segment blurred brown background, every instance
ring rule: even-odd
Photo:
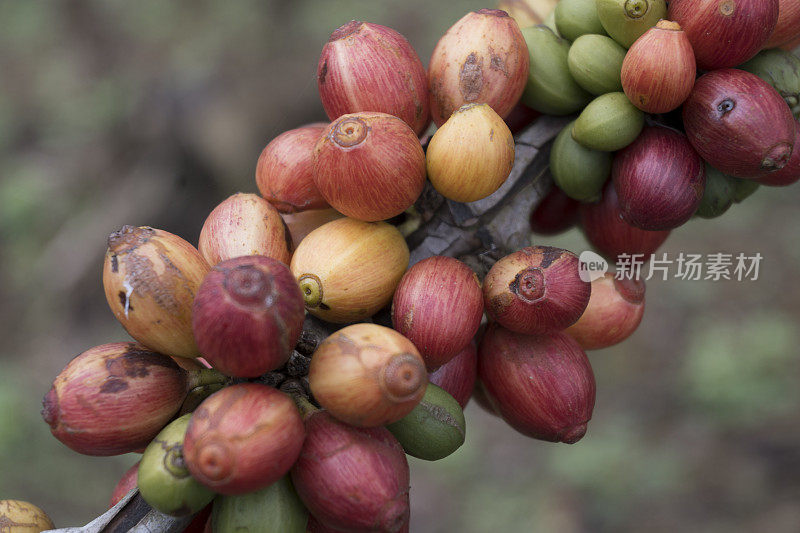
[[[437,38],[468,10],[494,6],[477,0],[441,1],[419,0],[375,1],[294,0],[172,1],[76,0],[46,3],[0,0],[0,381],[0,498],[28,499],[46,509],[59,527],[82,525],[104,510],[117,479],[138,457],[93,458],[80,456],[55,441],[39,414],[40,401],[55,376],[72,357],[93,345],[128,339],[107,308],[100,282],[106,235],[123,224],[155,225],[195,242],[205,216],[220,200],[237,191],[255,192],[254,169],[259,150],[279,132],[325,117],[316,92],[315,72],[319,53],[331,30],[353,18],[389,25],[408,37],[426,64]],[[412,532],[800,531],[800,288],[799,185],[786,189],[764,189],[716,221],[695,220],[675,232],[663,249],[669,253],[760,252],[764,257],[758,282],[653,281],[648,287],[648,310],[640,330],[624,345],[590,354],[598,382],[597,406],[587,436],[574,446],[548,444],[524,438],[473,404],[467,409],[468,442],[456,455],[435,464],[412,460]],[[588,246],[576,230],[560,237],[535,241],[581,251]]]

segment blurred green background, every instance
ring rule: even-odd
[[[317,95],[315,76],[318,55],[331,30],[353,18],[389,25],[407,36],[426,63],[439,36],[468,10],[494,6],[480,1],[373,1],[293,0],[172,1],[72,0],[48,3],[0,0],[0,389],[0,498],[27,499],[43,507],[60,527],[82,525],[105,509],[114,484],[137,457],[91,458],[75,454],[53,438],[39,414],[41,399],[55,376],[73,356],[94,345],[128,339],[107,308],[100,282],[106,235],[123,224],[154,225],[196,241],[206,213],[235,191],[255,192],[254,171],[259,150],[279,132],[325,117]],[[799,185],[786,189],[764,189],[717,221],[695,220],[675,232],[663,249],[668,253],[760,252],[764,257],[758,282],[652,281],[648,287],[648,310],[640,330],[622,346],[590,354],[598,382],[597,407],[586,438],[574,446],[548,444],[524,438],[474,404],[467,407],[468,442],[456,455],[435,464],[412,460],[412,532],[799,531],[800,527],[800,288]],[[578,231],[536,242],[582,251],[588,247]]]

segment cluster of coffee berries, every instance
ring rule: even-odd
[[[589,240],[604,254],[653,253],[670,231],[711,201],[702,156],[726,173],[771,185],[788,171],[796,182],[800,150],[792,151],[797,130],[786,98],[755,76],[739,70],[715,70],[695,81],[695,56],[704,70],[736,65],[758,53],[781,20],[776,0],[725,2],[733,11],[684,10],[686,1],[645,0],[562,0],[555,9],[556,31],[545,26],[522,28],[505,11],[485,9],[465,15],[439,40],[426,70],[409,41],[388,26],[354,21],[337,29],[323,48],[318,67],[319,92],[330,123],[311,124],[281,134],[266,146],[257,161],[256,182],[260,194],[236,193],[217,206],[205,220],[197,246],[159,228],[126,226],[110,235],[102,277],[109,307],[135,342],[116,342],[89,349],[68,363],[44,398],[43,416],[56,438],[77,452],[95,456],[142,452],[141,460],[120,480],[111,505],[135,486],[151,507],[171,516],[197,515],[187,531],[408,531],[410,474],[406,454],[433,461],[450,455],[465,442],[464,407],[472,396],[522,434],[544,441],[574,443],[585,435],[595,402],[595,379],[585,351],[617,345],[637,329],[644,311],[644,282],[604,276],[590,283],[580,277],[578,256],[559,247],[529,246],[500,258],[482,279],[465,263],[452,257],[432,256],[412,264],[402,220],[426,188],[454,203],[478,201],[499,193],[515,162],[514,132],[536,117],[521,102],[545,114],[582,113],[555,141],[550,165],[557,184],[571,199],[552,192],[532,214],[532,225],[543,232],[568,228],[579,211]],[[685,133],[657,123],[645,127],[645,112],[663,114],[684,103]],[[774,68],[765,52],[752,68],[774,74],[771,84],[797,89],[797,80]],[[720,49],[711,45],[731,34],[744,43]],[[760,42],[744,44],[754,33],[743,21],[756,20]],[[754,4],[775,4],[768,23]],[[439,129],[425,138],[431,119]],[[709,38],[708,25],[723,33]]]
[[[800,34],[800,4],[791,0],[636,0],[521,0],[507,2],[516,16],[530,16],[529,6],[552,10],[543,24],[522,28],[531,58],[530,77],[521,101],[539,112],[562,115],[580,114],[559,133],[550,154],[550,170],[556,186],[531,220],[534,231],[554,234],[579,223],[593,247],[614,261],[620,254],[636,254],[648,259],[675,229],[695,217],[716,218],[763,186],[787,186],[800,180],[800,148],[794,148],[800,138],[800,59],[789,51]]]

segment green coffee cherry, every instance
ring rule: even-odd
[[[613,92],[599,96],[589,103],[576,120],[572,130],[572,138],[588,149],[603,151],[615,151],[625,147],[636,139],[644,125],[644,113],[634,106],[622,92]]]
[[[140,493],[147,503],[163,513],[174,516],[184,516],[196,513],[212,501],[216,494],[191,477],[183,457],[183,440],[192,414],[186,414],[175,420],[165,427],[146,448],[140,463],[138,473],[138,485]]]
[[[733,186],[733,198],[735,203],[740,203],[753,194],[760,186],[760,184],[753,180],[736,178],[731,178]]]
[[[296,493],[288,475],[271,485],[258,491],[241,495],[219,496],[214,501],[212,516],[212,530],[216,533],[305,533],[308,520],[308,512]]]
[[[424,396],[420,403],[404,418],[386,427],[398,440],[407,454],[418,458],[432,461],[446,457],[454,452],[465,442],[465,421],[462,409],[456,400],[448,393],[436,385],[429,383]]]
[[[600,21],[607,34],[624,47],[628,48],[643,34],[649,29],[657,24],[659,20],[667,18],[667,8],[665,0],[596,0],[596,10]]]
[[[572,42],[582,35],[589,34],[605,34],[604,29],[597,15],[596,0],[560,0],[554,9],[555,23],[558,29],[559,35]]]
[[[550,155],[550,170],[556,184],[566,195],[576,200],[586,202],[593,202],[600,199],[602,189],[610,174],[612,163],[612,153],[590,150],[577,143],[571,136],[574,120],[564,128],[555,139]]]
[[[800,118],[800,59],[790,52],[775,48],[761,51],[754,57],[737,68],[747,71],[758,76],[775,88],[788,104],[795,118]]]
[[[705,163],[706,183],[703,197],[696,213],[697,216],[708,219],[715,218],[726,212],[732,206],[734,199],[734,186],[733,179]]]
[[[523,103],[540,112],[555,115],[569,114],[578,111],[591,100],[591,95],[581,88],[570,75],[567,60],[569,44],[566,40],[560,38],[549,28],[543,25],[521,29],[528,47],[530,62],[529,78],[522,99]]]
[[[604,35],[582,35],[572,43],[568,55],[568,68],[573,79],[585,90],[595,95],[599,95],[611,92],[619,92],[623,90],[621,80],[621,67],[627,51],[611,38]]]

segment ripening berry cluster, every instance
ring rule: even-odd
[[[634,36],[610,0],[562,0],[554,13],[558,31],[575,41],[572,46],[545,25],[521,29],[505,11],[486,9],[464,15],[438,42],[426,71],[410,42],[390,27],[353,21],[337,29],[323,48],[318,67],[319,93],[330,122],[310,124],[282,133],[266,146],[257,161],[256,182],[260,194],[236,193],[219,204],[205,219],[197,247],[176,235],[156,228],[125,226],[109,236],[102,279],[109,307],[134,341],[94,346],[68,363],[44,398],[43,416],[56,438],[79,453],[102,456],[136,452],[143,456],[118,484],[111,505],[135,487],[154,509],[173,516],[198,515],[186,531],[408,531],[410,479],[406,454],[432,461],[450,455],[466,441],[463,409],[471,397],[523,434],[544,441],[574,443],[584,436],[595,404],[595,380],[586,351],[611,346],[630,336],[643,318],[645,287],[641,280],[616,280],[610,273],[592,283],[581,278],[576,254],[557,248],[533,245],[504,256],[480,279],[466,263],[452,257],[432,256],[409,267],[408,226],[399,222],[428,186],[451,202],[473,202],[495,193],[508,178],[516,157],[513,134],[540,113],[567,114],[586,109],[556,140],[550,165],[557,184],[573,199],[602,202],[584,208],[583,226],[593,244],[604,254],[653,253],[677,221],[685,222],[710,195],[700,149],[684,113],[687,135],[661,125],[646,126],[641,106],[658,99],[627,90],[625,61],[660,31],[698,51],[676,0],[669,5],[684,28],[658,22],[656,0],[623,3],[640,19]],[[753,91],[789,118],[770,117],[770,135],[784,135],[788,151],[755,154],[768,177],[747,175],[765,184],[799,161],[791,152],[797,129],[785,100],[763,80],[742,71],[713,71],[694,82],[694,56],[687,104],[711,109],[709,123],[752,112],[748,102]],[[580,41],[594,39],[584,54],[632,47],[611,76],[622,84],[606,91],[593,76],[615,70],[573,61]],[[544,232],[568,228],[576,209],[554,191],[532,215],[533,228]],[[654,176],[671,180],[673,206],[655,210],[643,185]],[[700,88],[722,76],[738,93]],[[669,170],[652,158],[654,152],[674,162]],[[432,120],[438,129],[425,137]]]
[[[761,185],[783,187],[800,181],[800,148],[795,147],[800,136],[800,59],[791,52],[800,34],[800,4],[791,0],[587,0],[524,0],[504,2],[519,16],[525,16],[524,7],[555,7],[545,23],[522,29],[531,56],[530,79],[521,101],[539,112],[559,115],[580,114],[557,135],[550,156],[550,170],[556,187],[532,215],[531,224],[536,233],[556,234],[578,223],[593,246],[612,261],[622,254],[635,254],[647,261],[674,230],[694,217],[716,218],[752,194]]]

